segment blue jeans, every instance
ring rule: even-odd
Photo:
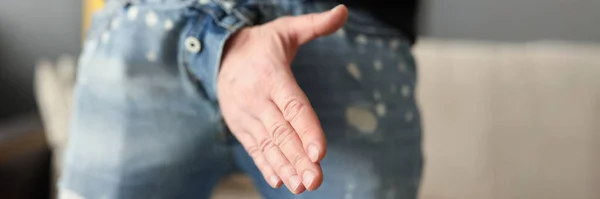
[[[336,5],[332,3],[300,0],[258,1],[240,1],[236,4],[219,1],[165,0],[147,1],[109,1],[104,9],[96,14],[80,59],[74,101],[74,108],[68,147],[60,185],[61,197],[73,196],[90,199],[129,198],[209,198],[212,190],[221,178],[232,172],[241,170],[249,175],[265,198],[274,199],[298,198],[357,199],[385,198],[416,199],[422,170],[421,123],[414,96],[416,69],[409,44],[400,32],[381,23],[366,12],[358,8],[350,8],[350,16],[344,28],[332,35],[320,38],[300,48],[292,67],[298,83],[308,96],[320,119],[328,140],[328,153],[322,163],[324,182],[318,190],[298,195],[291,194],[286,188],[272,189],[265,181],[246,152],[231,135],[221,116],[216,97],[216,76],[224,43],[236,31],[245,26],[264,23],[284,15],[296,15],[324,11]]]

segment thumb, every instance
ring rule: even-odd
[[[293,42],[299,45],[306,43],[318,37],[328,35],[334,32],[343,26],[348,16],[348,9],[343,5],[339,5],[330,10],[320,13],[307,14],[294,17],[287,17],[281,18],[273,22],[276,29],[281,33],[287,36]]]

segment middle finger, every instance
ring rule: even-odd
[[[273,145],[277,146],[294,168],[298,174],[302,176],[302,182],[307,190],[315,190],[322,183],[322,174],[320,166],[309,159],[297,134],[273,102],[267,102],[263,107],[261,118],[262,124],[264,125],[266,134],[262,137],[256,139],[260,142],[266,140]],[[293,176],[290,178],[300,178],[297,176]],[[262,149],[263,145],[264,144],[260,144]]]

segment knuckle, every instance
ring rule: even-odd
[[[246,150],[250,156],[254,159],[258,159],[256,158],[260,157],[261,151],[259,151],[259,150],[256,146],[252,146],[250,147],[246,147]]]
[[[304,156],[300,155],[299,153],[296,153],[292,154],[290,159],[289,160],[292,165],[296,166],[300,165],[303,161],[304,160]]]
[[[298,136],[301,140],[311,139],[311,137],[315,138],[315,139],[319,137],[320,136],[314,136],[316,135],[323,134],[322,130],[316,125],[305,125],[307,126],[303,126],[300,128],[298,129],[303,129],[297,132]]]
[[[246,150],[251,158],[252,158],[255,164],[259,168],[264,166],[266,162],[266,161],[258,147],[254,146],[250,147],[247,147]]]
[[[278,122],[273,124],[271,132],[272,138],[277,146],[280,146],[290,140],[293,133],[292,129],[286,124],[288,122]]]
[[[273,143],[271,139],[265,138],[267,139],[262,140],[259,145],[261,151],[264,153],[266,152],[274,147]]]
[[[290,166],[286,164],[282,164],[278,166],[278,171],[280,176],[281,174],[281,177],[288,177],[291,173],[292,175],[293,170],[294,169]]]
[[[311,134],[310,133],[308,133],[312,131],[307,128],[304,128],[304,130],[297,132],[299,137],[301,140],[305,140],[307,135]]]
[[[295,98],[289,98],[285,103],[283,108],[283,112],[285,119],[289,121],[293,121],[296,120],[305,108],[305,104],[301,102]]]

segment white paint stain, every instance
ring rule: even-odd
[[[174,26],[174,25],[173,21],[172,21],[168,19],[166,21],[165,19],[164,25],[164,29],[168,31],[172,29]]]
[[[381,96],[382,98],[381,93],[377,90],[376,89],[373,93],[373,96],[376,101],[377,101],[381,100]]]
[[[201,5],[205,5],[210,3],[212,1],[210,0],[198,0],[199,4]]]
[[[376,45],[379,47],[383,47],[384,43],[382,39],[379,38],[375,40]]]
[[[128,11],[127,13],[128,19],[133,20],[135,20],[137,18],[138,12],[139,12],[137,7],[133,6],[131,6]]]
[[[156,62],[157,58],[156,52],[154,51],[148,51],[145,56],[146,56],[146,57],[149,62]]]
[[[151,11],[147,13],[145,19],[146,24],[148,27],[152,27],[157,24],[158,20],[158,16],[153,12]]]
[[[346,35],[346,33],[344,29],[342,28],[341,28],[336,31],[336,35],[338,35],[340,37],[345,37]]]
[[[232,1],[221,0],[220,2],[223,7],[226,11],[228,11],[233,10],[231,9],[235,6],[235,2],[233,1]]]
[[[118,29],[116,28],[120,27],[120,19],[118,18],[114,18],[111,22],[111,28],[114,29]]]
[[[360,80],[362,75],[361,76],[361,72],[359,68],[355,63],[351,62],[347,64],[347,70],[350,75],[357,80]]]
[[[405,117],[405,121],[407,122],[411,122],[414,118],[413,112],[411,111],[407,111],[404,116]]]
[[[410,87],[407,85],[402,85],[401,91],[402,95],[402,96],[406,98],[410,96]]]
[[[108,41],[110,40],[110,33],[108,32],[104,32],[101,36],[101,42],[105,44],[109,42]]]
[[[353,191],[355,188],[355,187],[354,183],[351,182],[347,184],[347,190],[349,190]]]
[[[365,45],[368,43],[368,40],[366,36],[362,34],[358,34],[360,35],[357,35],[355,39],[356,43],[360,44]]]
[[[389,43],[389,45],[390,49],[395,50],[399,47],[400,43],[401,42],[397,39],[392,39]]]
[[[373,65],[375,70],[377,71],[381,71],[383,67],[383,63],[379,60],[374,60]]]
[[[402,73],[406,72],[406,68],[407,69],[405,64],[402,62],[401,61],[398,65],[398,70]]]
[[[355,187],[355,185],[351,182],[347,184],[346,188],[346,192],[344,198],[345,199],[353,199],[353,194]]]
[[[93,39],[90,39],[86,41],[84,45],[84,48],[87,49],[92,49],[96,47],[98,42],[97,41]]]
[[[378,123],[377,119],[373,113],[372,113],[368,110],[364,108],[356,106],[351,106],[346,109],[346,119],[349,125],[354,128],[363,133],[374,133],[377,127]]]
[[[84,199],[86,198],[82,196],[75,192],[71,190],[65,189],[60,189],[58,195],[58,199]]]
[[[353,196],[351,192],[346,192],[344,198],[345,199],[353,199]]]
[[[364,55],[367,53],[367,50],[365,46],[363,45],[361,45],[357,47],[357,50],[359,54]]]
[[[393,189],[388,189],[386,193],[386,199],[396,199],[396,191]]]
[[[375,110],[378,116],[380,117],[384,117],[386,114],[387,108],[386,110],[386,105],[383,103],[379,103],[375,106]]]

